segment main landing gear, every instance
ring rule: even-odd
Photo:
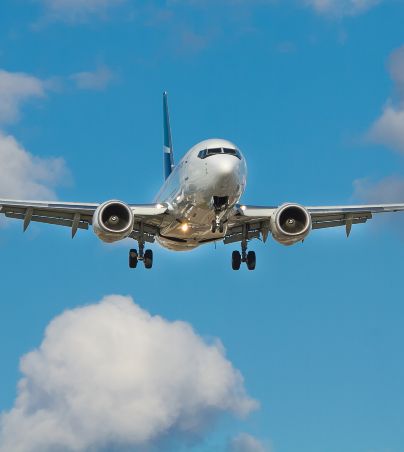
[[[129,267],[132,268],[136,268],[139,261],[143,261],[143,263],[146,269],[151,269],[153,265],[153,254],[152,250],[148,249],[144,251],[144,243],[139,242],[139,254],[136,249],[131,249],[129,252]]]
[[[232,251],[232,270],[239,270],[242,262],[246,263],[248,270],[255,270],[256,266],[256,255],[254,251],[247,251],[247,240],[248,239],[244,238],[241,243],[242,252],[236,251]]]

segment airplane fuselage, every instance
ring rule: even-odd
[[[176,166],[156,196],[156,203],[167,203],[175,220],[163,225],[159,234],[156,238],[161,245],[172,250],[187,250],[192,249],[204,243],[221,239],[225,235],[227,217],[244,192],[246,185],[247,169],[245,160],[239,149],[232,143],[226,140],[216,139],[210,139],[199,143],[190,149]],[[216,230],[211,226],[216,223],[220,223],[221,227]]]

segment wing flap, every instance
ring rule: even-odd
[[[233,231],[230,231],[230,233],[226,235],[223,241],[224,244],[228,244],[242,241],[243,239],[243,233],[233,233]],[[247,234],[247,240],[258,239],[259,239],[261,235],[261,231],[257,230],[252,230],[254,231],[248,231]]]
[[[88,229],[92,223],[94,213],[100,204],[90,203],[70,203],[39,201],[0,200],[0,213],[9,218],[22,220],[25,232],[31,221],[69,227],[72,229],[72,237],[74,237],[78,229]],[[142,234],[146,241],[153,242],[155,235],[159,233],[160,226],[166,216],[168,209],[167,204],[128,204],[134,215],[134,221],[133,230],[131,237],[137,240]]]
[[[31,221],[56,225],[64,226],[68,227],[73,228],[74,220],[70,220],[66,219],[51,217],[45,217],[36,215],[32,215],[29,221]],[[16,219],[25,220],[26,216],[23,214],[6,212],[5,215],[6,217]],[[75,226],[76,228],[81,229],[88,229],[90,223],[82,221],[79,221]]]
[[[340,220],[329,221],[319,222],[313,222],[312,227],[313,231],[315,229],[320,229],[334,227],[346,226],[349,221],[351,225],[355,224],[359,224],[366,223],[368,219],[364,218],[357,218],[359,219],[348,220],[344,219]]]
[[[92,215],[88,215],[88,210],[84,215],[80,210],[76,211],[73,210],[69,211],[64,211],[60,209],[52,209],[52,210],[44,208],[12,206],[3,206],[1,212],[2,213],[11,218],[21,218],[18,216],[14,217],[10,215],[21,215],[24,217],[29,209],[31,209],[32,217],[42,217],[55,218],[69,220],[73,220],[76,214],[80,214],[81,218],[89,223],[93,222],[92,221]]]

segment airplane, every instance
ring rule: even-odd
[[[130,238],[138,242],[138,249],[129,249],[129,268],[136,268],[139,261],[149,270],[153,265],[153,252],[149,249],[145,250],[146,243],[158,242],[161,246],[174,251],[192,250],[201,245],[221,241],[225,244],[241,243],[241,251],[232,251],[231,264],[233,270],[239,270],[243,262],[250,271],[256,269],[256,253],[247,249],[251,240],[260,239],[265,243],[270,234],[278,242],[284,245],[292,245],[302,241],[315,229],[345,226],[346,236],[350,235],[352,225],[364,223],[376,213],[404,211],[404,204],[387,204],[332,206],[305,206],[290,202],[277,206],[257,206],[240,204],[240,199],[246,188],[247,168],[245,157],[236,145],[225,139],[209,139],[194,145],[176,165],[174,160],[167,92],[163,92],[163,114],[164,128],[163,161],[165,181],[152,204],[132,204],[117,200],[108,200],[102,203],[73,203],[0,199],[0,213],[7,217],[22,220],[25,232],[32,221],[70,227],[73,239],[79,229],[89,229],[90,225],[98,238],[108,243]]]

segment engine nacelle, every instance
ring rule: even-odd
[[[297,204],[285,204],[278,208],[271,219],[271,231],[275,240],[284,245],[291,245],[303,240],[309,233],[311,231],[312,225],[311,217],[309,213],[304,207]]]
[[[93,220],[93,229],[95,233],[102,241],[110,243],[127,238],[132,233],[134,221],[134,216],[132,211],[128,205],[120,201],[112,200],[104,203],[99,206],[94,213]]]

